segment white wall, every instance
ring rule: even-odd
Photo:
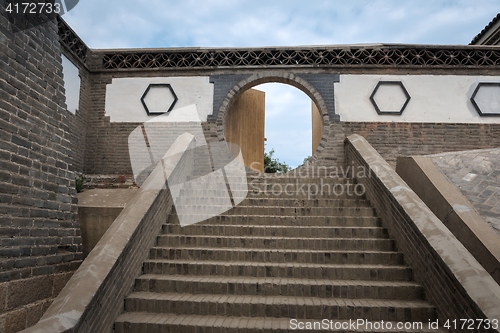
[[[450,123],[500,123],[500,117],[480,117],[470,100],[475,88],[479,82],[500,82],[500,77],[486,76],[460,76],[448,75],[444,76],[434,75],[340,75],[340,83],[335,83],[335,101],[336,111],[340,116],[341,121],[360,122],[427,122]],[[379,81],[401,81],[411,97],[410,101],[402,115],[378,115],[369,98]]]
[[[213,114],[213,85],[209,81],[209,76],[205,77],[167,77],[145,78],[114,78],[111,84],[107,84],[105,106],[106,116],[110,116],[110,122],[145,122],[159,115],[154,115],[148,116],[141,102],[141,98],[149,84],[170,84],[178,98],[178,100],[173,110],[180,109],[195,104],[200,121],[207,121],[207,116]],[[176,121],[182,121],[182,114],[178,114]]]
[[[63,54],[62,56],[63,76],[65,92],[67,108],[71,113],[75,114],[79,107],[80,89],[81,79],[79,76],[79,71],[77,67],[66,57]]]

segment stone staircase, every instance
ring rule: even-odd
[[[174,213],[170,216],[143,266],[143,274],[136,279],[134,290],[125,300],[125,312],[116,320],[114,333],[212,332],[285,332],[304,327],[306,332],[325,331],[326,323],[337,331],[394,332],[442,332],[427,329],[428,322],[437,319],[436,309],[425,301],[422,287],[412,281],[412,269],[405,265],[403,255],[395,250],[395,245],[367,200],[353,193],[339,193],[340,186],[347,188],[353,181],[348,179],[290,178],[266,178],[251,178],[250,193],[240,205],[221,215],[191,226],[181,227]],[[423,330],[413,328],[396,329],[397,322],[423,322]],[[207,200],[202,193],[190,193],[199,204],[192,212],[202,211]],[[323,187],[323,193],[306,193],[310,183]],[[360,325],[353,328],[351,320],[364,319],[377,326]],[[337,192],[328,194],[326,189],[337,186]],[[287,193],[279,193],[288,183]]]

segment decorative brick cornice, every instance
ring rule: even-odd
[[[183,69],[206,68],[241,68],[264,67],[268,68],[309,67],[343,68],[348,67],[392,67],[465,68],[488,68],[500,66],[500,48],[492,47],[413,45],[385,45],[379,44],[363,46],[339,46],[247,49],[195,49],[191,48],[177,49],[98,51],[102,61],[102,68],[107,70],[122,69]]]
[[[90,50],[84,42],[80,38],[60,16],[57,16],[58,28],[59,39],[62,45],[63,45],[71,52],[88,68],[88,61],[90,57]]]

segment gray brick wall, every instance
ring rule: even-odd
[[[87,119],[87,134],[85,139],[84,158],[84,166],[83,170],[84,174],[116,174],[131,175],[132,173],[128,148],[128,137],[133,130],[142,123],[111,123],[109,117],[105,115],[105,107],[106,85],[111,83],[112,75],[91,74],[90,79],[88,101],[87,99],[89,111]]]
[[[365,137],[370,144],[394,167],[398,156],[424,155],[444,152],[490,148],[495,148],[500,146],[500,124],[479,124],[405,123],[383,122],[376,123],[364,122],[347,122],[339,124],[346,136],[354,133]]]
[[[335,111],[334,84],[342,73],[351,73],[353,69],[337,70],[289,68],[285,69],[253,68],[239,69],[217,68],[188,68],[180,70],[128,70],[97,71],[98,67],[94,61],[91,74],[89,108],[92,112],[88,116],[89,131],[86,138],[84,172],[88,174],[112,174],[128,176],[132,173],[127,145],[128,134],[140,123],[111,123],[105,115],[105,107],[106,85],[112,82],[112,78],[131,77],[186,76],[209,76],[214,86],[214,113],[204,125],[206,137],[219,142],[222,137],[222,127],[217,121],[222,104],[235,86],[242,82],[250,83],[252,77],[258,77],[255,82],[260,83],[268,82],[280,77],[282,82],[294,81],[286,79],[293,76],[295,80],[299,80],[310,89],[318,94],[324,103],[324,110],[328,113],[328,117],[323,117],[327,122],[318,153],[313,156],[315,164],[340,165],[344,164],[343,141],[346,136],[355,133],[362,135],[394,166],[397,156],[406,155],[416,155],[469,149],[486,148],[498,146],[500,125],[490,124],[401,123],[379,122],[340,122]],[[463,68],[459,71],[447,71],[426,67],[414,74],[448,74],[465,73],[477,75],[497,75],[498,70],[486,68],[476,69]],[[384,70],[357,71],[356,73],[372,72],[397,74],[408,73],[407,69],[394,67],[390,71]],[[93,60],[99,59],[99,52],[93,52]]]
[[[296,73],[297,77],[305,81],[317,90],[325,102],[328,112],[331,121],[339,120],[339,116],[335,114],[334,93],[334,83],[339,82],[340,74]],[[249,78],[252,74],[220,74],[210,76],[210,82],[214,84],[214,108],[213,115],[209,116],[209,121],[214,121],[217,119],[219,110],[224,100],[230,91],[239,83],[244,80]]]
[[[89,110],[90,92],[90,72],[82,61],[82,60],[77,57],[63,44],[61,48],[62,53],[79,69],[79,75],[81,80],[80,87],[80,92],[79,107],[75,115],[70,115],[69,132],[71,145],[71,149],[70,153],[74,163],[70,166],[71,170],[78,174],[83,173],[84,163],[84,155],[86,143],[87,129],[87,119]]]
[[[82,167],[76,162],[75,144],[82,135],[75,132],[75,116],[66,110],[62,74],[61,49],[58,39],[57,24],[55,20],[15,33],[3,10],[0,16],[0,39],[2,43],[0,54],[0,331],[13,332],[32,324],[33,318],[39,317],[45,305],[60,289],[54,287],[54,276],[71,274],[79,265],[82,260],[80,231],[76,213],[75,170]],[[23,287],[32,283],[45,286],[43,292],[37,289],[33,292]],[[5,8],[6,0],[0,0],[0,7]],[[85,121],[81,117],[80,126]]]
[[[330,121],[336,121],[340,120],[340,116],[335,113],[334,90],[334,83],[340,81],[340,74],[299,74],[298,76],[306,81],[312,85],[322,96],[327,108]]]
[[[225,74],[220,75],[214,75],[210,76],[210,82],[214,84],[214,99],[213,104],[214,108],[213,114],[209,118],[210,121],[215,121],[217,118],[219,110],[224,100],[231,89],[240,82],[245,79],[251,76],[251,74]]]
[[[328,74],[299,73],[295,75],[307,82],[321,94],[328,110],[330,123],[327,127],[326,141],[320,143],[320,152],[315,158],[318,165],[342,165],[344,160],[343,151],[343,141],[346,136],[355,133],[364,136],[393,167],[397,157],[404,155],[419,155],[460,150],[497,147],[500,145],[500,124],[396,123],[392,122],[339,122],[334,112],[333,83],[339,75]],[[86,141],[85,174],[121,174],[128,175],[132,173],[127,140],[129,134],[140,123],[111,123],[105,115],[105,98],[106,84],[110,83],[113,77],[149,76],[176,75],[175,73],[143,72],[92,73],[91,77],[90,108],[92,112],[89,116],[89,130]],[[218,111],[222,102],[233,87],[241,81],[250,78],[249,74],[224,74],[210,75],[210,80],[214,85],[214,112]],[[217,141],[218,133],[221,129],[215,122],[215,114],[204,125],[205,137]],[[185,75],[209,75],[211,72],[192,72]]]

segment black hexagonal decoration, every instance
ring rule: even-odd
[[[141,98],[141,101],[148,115],[153,115],[164,114],[170,112],[174,107],[178,100],[177,96],[174,91],[171,85],[169,84],[149,84],[149,85],[144,93]],[[170,93],[173,98],[173,100],[170,104],[168,108],[165,110],[152,110],[150,106],[149,108],[146,101],[147,94],[150,93],[151,89],[156,89],[159,88],[164,88],[166,93]]]
[[[370,97],[370,100],[379,115],[401,115],[410,101],[411,97],[401,81],[379,81],[376,86]],[[375,99],[375,96],[381,86],[399,86],[404,96],[403,97],[405,100],[400,110],[385,110],[378,105]]]
[[[474,107],[478,113],[482,117],[496,117],[500,116],[500,82],[480,82],[477,86],[472,95],[470,99]],[[489,92],[486,92],[488,88]]]

